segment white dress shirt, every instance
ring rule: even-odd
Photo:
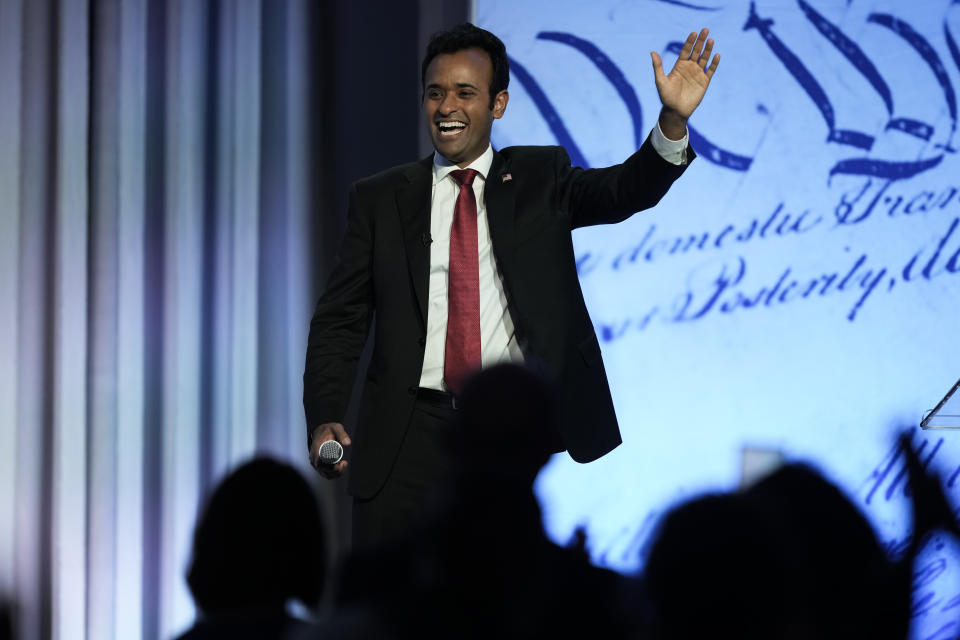
[[[434,158],[430,222],[431,239],[426,342],[420,382],[421,387],[447,391],[443,378],[448,306],[448,274],[450,239],[455,203],[459,192],[459,186],[449,173],[460,168],[436,152]],[[507,304],[502,278],[493,252],[484,197],[486,179],[493,161],[493,148],[489,144],[484,153],[467,167],[478,172],[472,184],[477,203],[481,344],[481,360],[483,368],[505,361],[523,362],[523,355],[514,333],[514,326]],[[686,162],[687,135],[681,141],[672,141],[665,137],[657,124],[651,133],[651,143],[660,156],[673,164],[680,165]]]

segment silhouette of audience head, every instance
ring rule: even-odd
[[[455,443],[465,474],[508,478],[520,483],[531,484],[552,453],[561,449],[556,428],[555,398],[551,387],[535,373],[520,365],[505,363],[482,370],[468,380],[460,400]]]
[[[783,549],[780,534],[762,511],[742,495],[724,494],[700,497],[673,509],[660,524],[648,557],[644,575],[653,618],[653,635],[666,640],[709,637],[772,638],[784,637],[785,622],[795,617],[792,611],[791,576],[796,570],[788,553]]]
[[[886,556],[866,518],[840,490],[808,466],[785,465],[742,493],[706,496],[677,507],[665,517],[652,544],[645,572],[646,588],[654,611],[656,635],[665,639],[702,637],[712,635],[746,638],[848,637],[905,638],[909,622],[909,589]]]
[[[292,467],[267,458],[257,458],[239,467],[221,482],[209,499],[195,531],[192,563],[187,579],[192,594],[199,609],[208,616],[255,610],[282,610],[289,599],[296,599],[310,607],[316,606],[321,595],[326,566],[325,533],[316,499],[303,477]]]
[[[746,494],[777,526],[783,550],[800,560],[792,576],[799,603],[804,603],[803,615],[806,628],[812,629],[818,638],[872,637],[905,638],[908,629],[910,598],[906,585],[898,585],[894,566],[880,545],[872,527],[864,515],[839,489],[810,467],[794,463],[779,469],[748,489]]]

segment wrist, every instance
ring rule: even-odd
[[[687,134],[687,118],[683,116],[673,109],[666,107],[662,107],[658,121],[661,131],[668,140],[677,141],[682,140]]]

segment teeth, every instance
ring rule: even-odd
[[[460,129],[465,128],[466,124],[459,122],[441,122],[437,124],[441,130],[448,129],[446,130],[453,129]]]

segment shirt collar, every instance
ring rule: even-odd
[[[460,168],[455,164],[451,162],[440,153],[435,152],[433,166],[433,183],[437,184],[447,177],[451,172]],[[489,143],[486,149],[477,159],[464,168],[475,169],[485,182],[486,177],[490,170],[493,160],[493,151],[492,147]]]

